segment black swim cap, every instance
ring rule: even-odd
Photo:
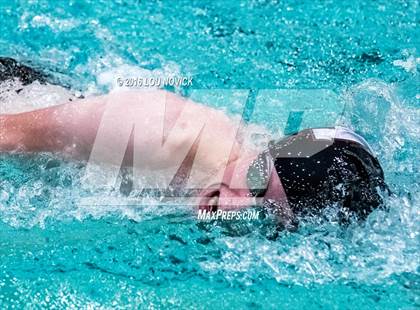
[[[260,154],[248,171],[248,182],[255,181],[259,170],[260,177],[267,177],[267,172],[260,174],[263,170],[261,164],[267,162],[269,157],[282,183],[290,206],[295,214],[313,214],[334,203],[339,204],[343,222],[354,214],[360,219],[364,219],[374,209],[382,204],[381,191],[387,190],[382,169],[375,155],[365,140],[351,130],[341,127],[330,128],[307,129],[278,141],[270,142],[268,150]],[[263,196],[263,192],[257,190],[252,193],[256,196]]]
[[[0,57],[0,83],[4,81],[15,79],[19,79],[23,85],[27,85],[37,80],[41,83],[46,83],[47,76],[43,73],[25,65],[19,62],[14,59],[5,57]]]

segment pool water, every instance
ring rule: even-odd
[[[171,89],[187,96],[197,89],[297,90],[308,98],[306,126],[343,124],[350,126],[366,137],[379,157],[393,195],[386,200],[387,209],[374,211],[364,223],[352,223],[344,229],[336,223],[333,210],[328,207],[323,217],[303,220],[297,233],[278,232],[268,219],[253,222],[201,223],[183,207],[164,208],[153,198],[145,199],[143,206],[102,207],[77,204],[79,199],[93,194],[82,186],[83,164],[63,161],[47,154],[31,155],[1,155],[0,168],[0,308],[189,308],[193,309],[232,308],[268,309],[291,308],[327,308],[414,309],[420,305],[419,247],[420,203],[418,154],[420,133],[418,1],[248,1],[177,1],[172,3],[135,1],[0,1],[0,55],[21,59],[49,72],[55,81],[87,96],[109,92],[115,86],[109,77],[116,75],[173,74],[193,76],[193,86]],[[263,112],[254,121],[276,131],[276,116],[283,114],[275,100],[264,100]],[[217,100],[201,98],[203,102],[233,113],[236,107],[222,97]],[[336,101],[331,102],[305,92],[316,89],[334,94]],[[117,191],[108,194],[124,203],[128,197]],[[312,105],[323,109],[323,113],[309,110]]]

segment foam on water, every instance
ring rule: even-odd
[[[77,94],[67,89],[60,86],[48,84],[41,84],[37,81],[25,86],[18,80],[8,80],[0,84],[0,112],[6,114],[20,113],[51,106],[62,103],[68,103],[77,99]]]

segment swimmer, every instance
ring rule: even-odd
[[[197,204],[201,209],[213,211],[219,208],[241,208],[249,204],[250,198],[259,200],[263,206],[274,210],[283,226],[291,229],[295,226],[297,215],[317,213],[328,204],[338,204],[345,220],[352,216],[362,219],[382,204],[380,192],[386,189],[383,171],[373,151],[363,138],[351,130],[343,127],[306,129],[277,141],[271,141],[265,151],[245,147],[234,120],[218,110],[198,104],[169,92],[161,90],[155,92],[128,91],[78,100],[27,112],[12,114],[0,114],[0,152],[50,152],[85,161],[92,159],[92,153],[105,162],[120,157],[123,165],[133,165],[135,148],[143,150],[141,159],[137,164],[142,168],[161,172],[170,167],[179,166],[170,184],[181,184],[190,176],[193,165],[198,179],[203,185]],[[35,80],[45,83],[44,75],[28,67],[9,60],[8,66],[0,67],[0,82],[13,78],[29,83]],[[141,134],[132,136],[133,121]],[[165,124],[161,123],[163,110]],[[96,146],[102,140],[103,147]],[[121,146],[125,151],[121,156]],[[104,126],[104,118],[108,120]]]

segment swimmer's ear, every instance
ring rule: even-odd
[[[199,205],[201,210],[215,211],[219,208],[228,209],[235,209],[239,207],[249,206],[249,189],[233,189],[223,183],[215,187],[213,186],[203,191],[201,195],[202,197]]]
[[[216,211],[217,211],[219,202],[220,194],[220,189],[218,188],[211,188],[204,190],[201,194],[201,196],[199,206],[199,210],[205,210],[209,212]]]

